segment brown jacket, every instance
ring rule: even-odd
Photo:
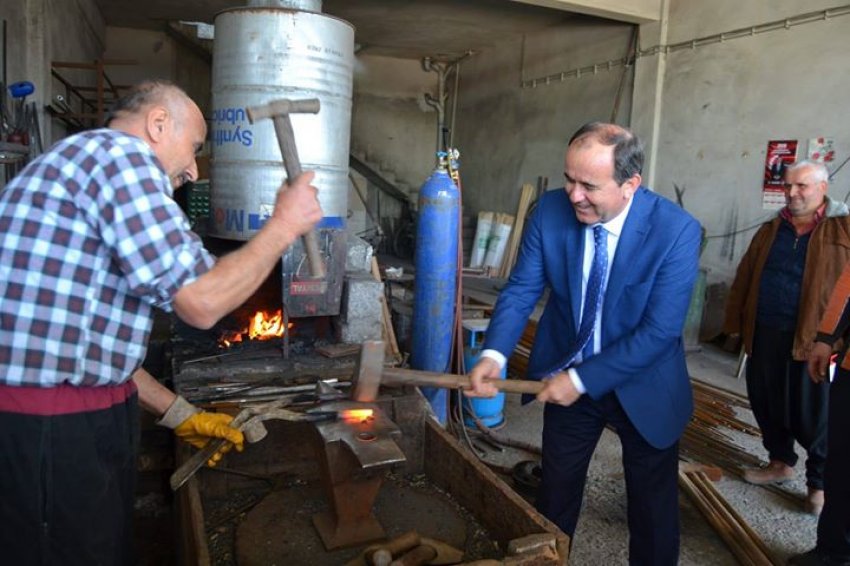
[[[825,314],[820,323],[816,340],[832,345],[835,350],[835,344],[846,332],[848,323],[850,303],[850,264],[846,264],[838,280],[832,293]],[[843,369],[850,369],[850,352],[844,351],[843,358],[837,361]]]
[[[797,326],[793,344],[792,356],[796,360],[805,362],[812,347],[819,323],[826,310],[830,295],[844,267],[850,260],[850,217],[847,204],[827,198],[826,217],[814,229],[809,240],[802,284]],[[728,334],[741,334],[747,355],[751,355],[758,300],[759,283],[765,262],[782,220],[778,217],[762,225],[753,238],[739,265],[727,301],[724,331]]]

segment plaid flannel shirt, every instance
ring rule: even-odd
[[[75,385],[104,385],[125,383],[144,358],[152,324],[152,307],[170,312],[176,291],[213,267],[214,261],[173,199],[169,177],[148,145],[138,138],[114,130],[101,129],[70,136],[33,161],[0,192],[0,384],[49,387],[65,383]]]

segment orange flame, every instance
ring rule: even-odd
[[[341,419],[346,422],[351,423],[365,422],[373,417],[373,409],[349,409],[341,412]]]
[[[282,309],[272,313],[265,311],[259,311],[255,313],[247,327],[243,330],[230,332],[222,336],[221,343],[226,347],[243,340],[243,335],[247,334],[249,339],[254,340],[268,340],[274,338],[283,336],[286,330],[294,325],[290,322],[284,329]]]

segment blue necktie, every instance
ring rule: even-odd
[[[583,360],[594,354],[593,337],[596,319],[602,301],[604,284],[607,273],[607,232],[600,224],[594,228],[594,255],[586,288],[582,315],[578,335],[573,346],[558,365],[542,375],[546,375],[567,369],[574,361],[580,351],[583,355]]]
[[[596,321],[602,301],[604,284],[607,273],[607,231],[600,224],[594,227],[594,255],[585,295],[585,300],[577,343],[582,345],[582,358],[586,359],[594,354],[594,330]]]

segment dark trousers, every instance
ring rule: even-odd
[[[606,424],[610,424],[616,431],[622,443],[627,496],[627,512],[630,537],[629,548],[629,560],[632,565],[664,566],[677,564],[679,549],[679,515],[677,477],[678,469],[678,443],[666,449],[658,449],[648,444],[631,423],[614,394],[610,394],[597,401],[584,394],[570,408],[548,403],[544,412],[542,476],[537,502],[538,510],[572,538],[575,530],[582,502],[588,467],[593,453]]]
[[[771,460],[777,460],[793,467],[797,461],[794,445],[795,440],[807,451],[806,468],[807,486],[816,489],[824,489],[824,468],[827,452],[827,422],[829,391],[829,383],[815,384],[809,378],[806,363],[792,359],[793,332],[773,329],[765,325],[758,325],[754,337],[752,354],[748,360],[746,374],[748,394],[752,410],[762,434],[763,444]]]
[[[825,471],[825,504],[818,523],[818,540],[817,545],[820,551],[839,561],[850,562],[850,371],[839,369],[831,386],[829,410],[828,455]]]
[[[20,566],[74,565],[87,566],[116,566],[134,563],[132,522],[139,434],[137,397],[133,395],[123,403],[97,411],[56,416],[42,416],[0,413],[0,518],[0,562]]]

